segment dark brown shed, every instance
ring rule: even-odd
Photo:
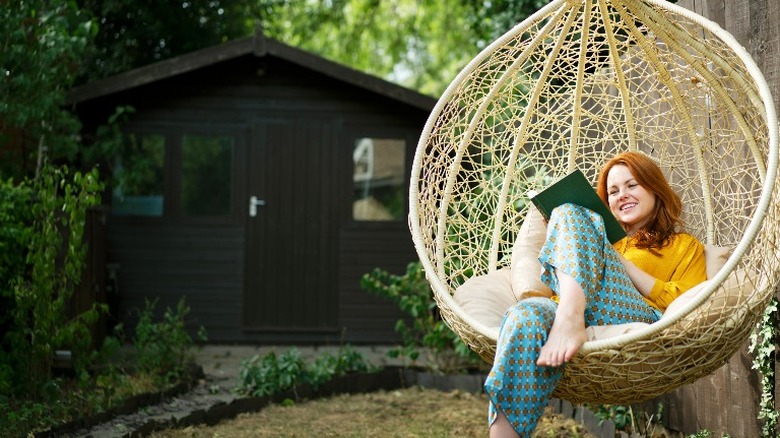
[[[132,327],[136,310],[144,307],[145,300],[159,299],[158,308],[173,307],[182,295],[191,309],[188,323],[193,329],[203,324],[211,342],[301,343],[390,343],[398,340],[393,327],[401,314],[394,304],[360,289],[359,277],[377,266],[399,275],[416,257],[406,223],[408,172],[418,137],[436,100],[283,44],[258,34],[123,73],[73,90],[69,97],[90,136],[118,106],[131,106],[136,110],[122,128],[127,141],[117,157],[106,157],[106,165],[119,180],[103,202],[110,205],[107,221],[107,268],[116,290],[109,292],[116,316]]]

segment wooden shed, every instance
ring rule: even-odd
[[[115,317],[131,327],[146,300],[160,299],[156,308],[174,307],[182,295],[191,309],[187,324],[193,329],[205,326],[210,341],[228,343],[391,343],[399,340],[393,328],[401,313],[393,303],[360,289],[359,277],[377,267],[399,275],[416,257],[406,223],[409,168],[418,138],[435,99],[357,71],[257,34],[130,71],[74,89],[68,97],[82,121],[86,139],[121,105],[135,108],[129,120],[121,125],[125,141],[116,156],[105,157],[103,173],[112,175],[116,181],[103,199],[109,210],[106,221],[107,273],[114,286],[108,293]]]

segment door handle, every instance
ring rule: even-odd
[[[249,202],[249,213],[250,217],[255,217],[257,214],[257,207],[259,206],[263,206],[266,204],[264,200],[260,199],[259,200],[257,196],[251,196]]]

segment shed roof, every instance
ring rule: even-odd
[[[260,58],[271,56],[281,59],[330,77],[424,110],[432,110],[437,99],[334,62],[317,55],[298,49],[267,37],[259,29],[254,35],[203,49],[137,68],[74,88],[67,96],[67,104],[77,104],[121,92],[210,66],[245,56],[254,56]]]

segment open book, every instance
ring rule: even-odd
[[[603,217],[608,239],[613,244],[627,235],[625,231],[608,208],[599,197],[584,175],[578,168],[561,178],[540,192],[531,196],[531,200],[545,219],[549,220],[550,214],[554,208],[562,204],[571,203],[590,209]]]

